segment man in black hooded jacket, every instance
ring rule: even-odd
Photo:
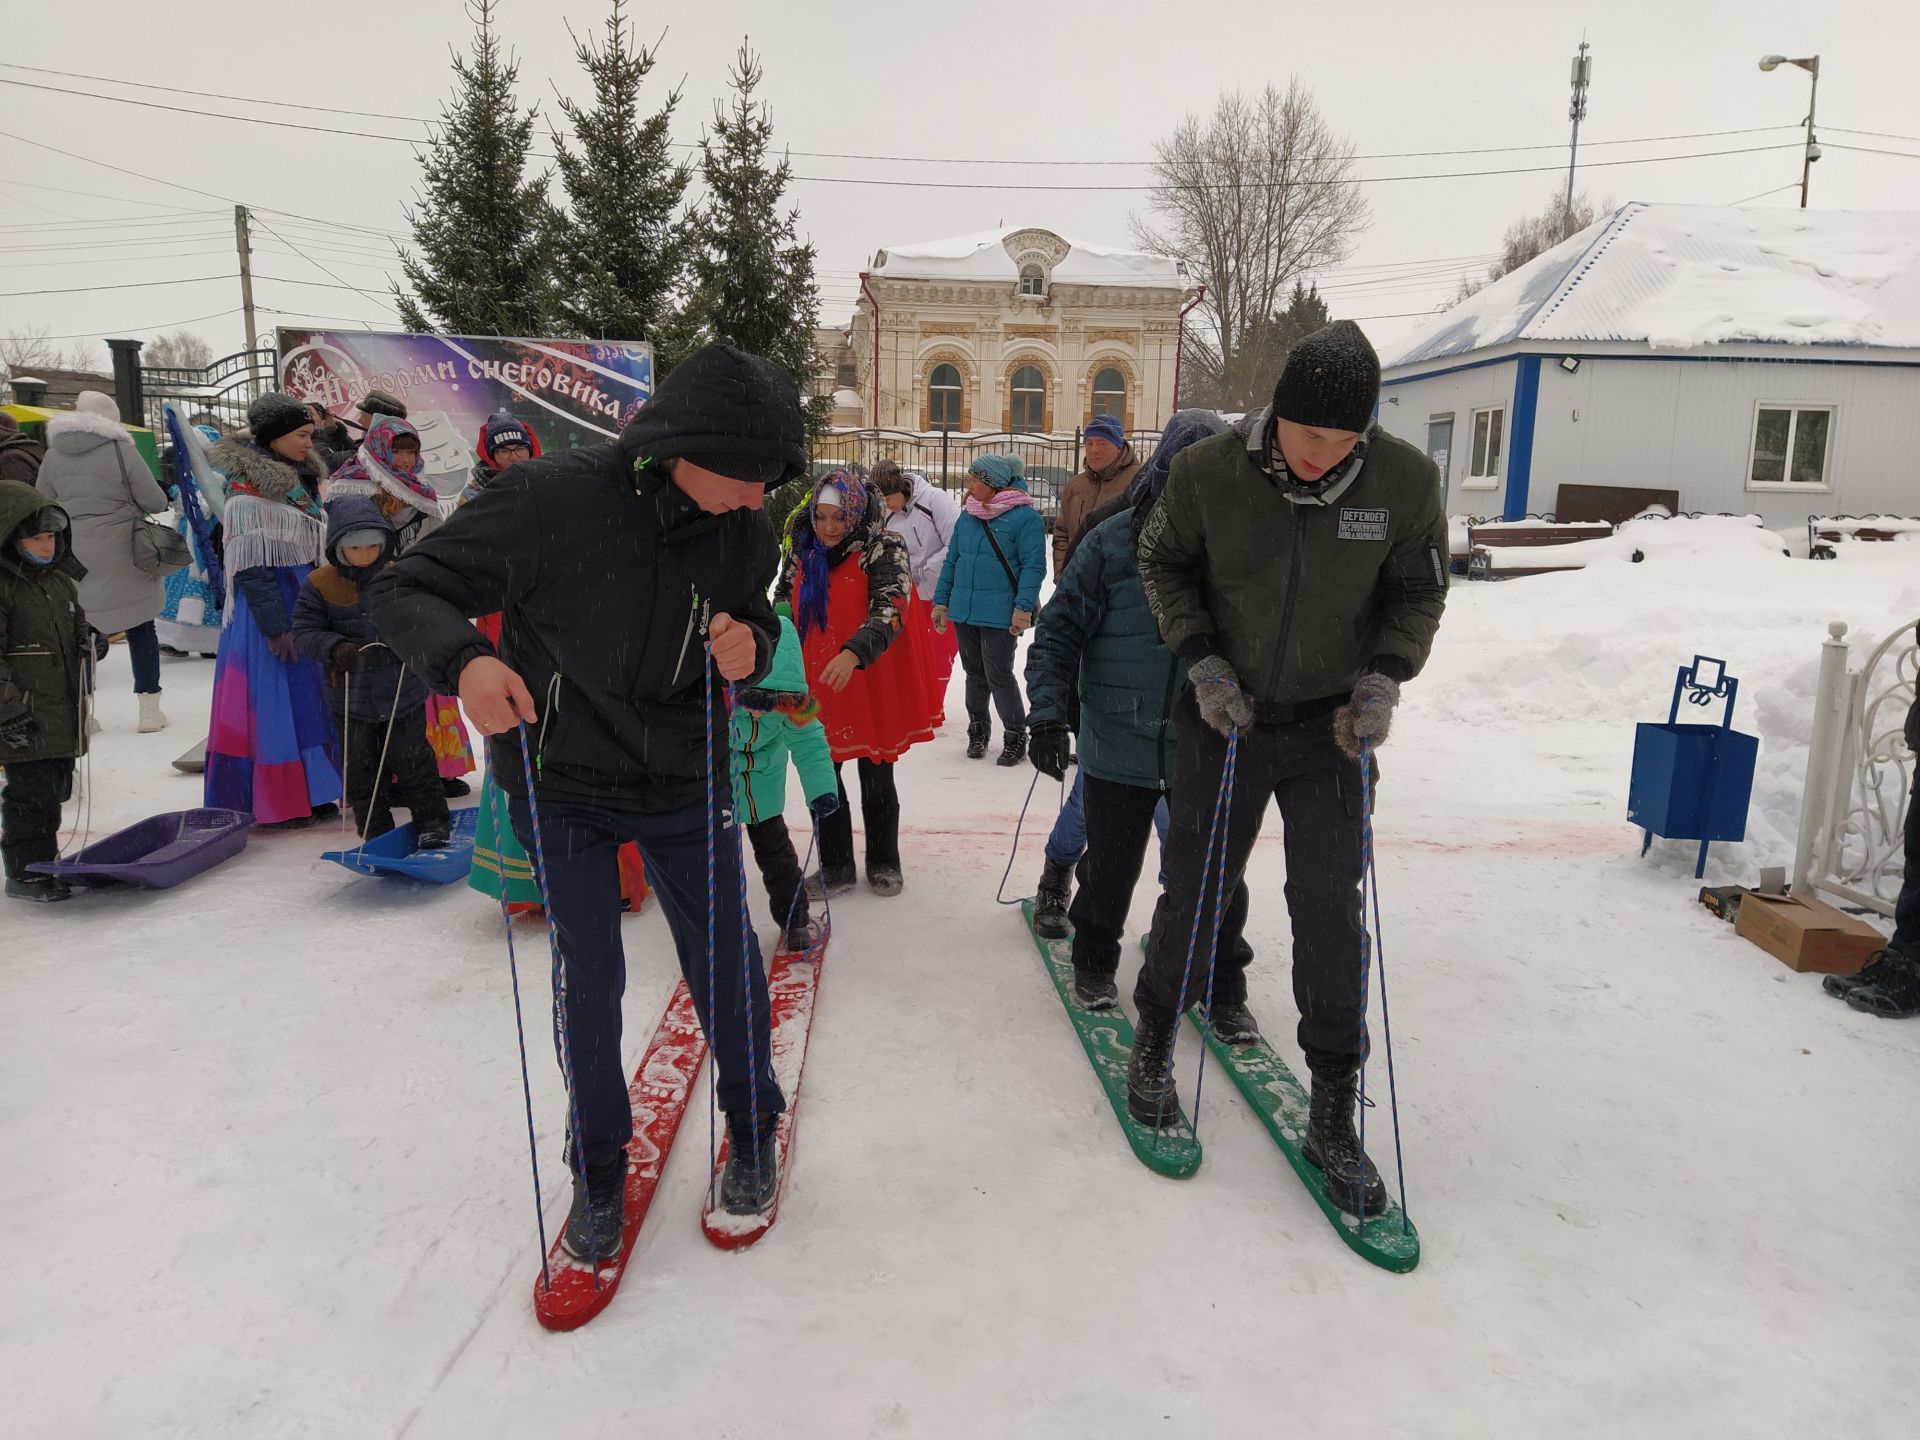
[[[742,923],[727,740],[726,682],[752,684],[769,671],[779,631],[768,597],[778,551],[761,507],[763,492],[803,469],[804,427],[796,386],[766,359],[710,345],[677,366],[615,442],[515,465],[396,562],[366,592],[378,632],[438,693],[459,693],[468,717],[491,739],[491,776],[507,797],[515,832],[531,857],[544,852],[548,899],[566,975],[566,1022],[580,1118],[574,1203],[563,1241],[576,1257],[619,1252],[631,1112],[620,1050],[624,975],[616,853],[621,842],[637,841],[718,1062],[719,1096],[733,1139],[722,1199],[732,1213],[764,1212],[776,1190],[773,1125],[785,1102],[771,1071],[767,995],[757,938]],[[715,889],[716,995],[707,994],[708,850]],[[466,617],[505,612],[499,653]]]

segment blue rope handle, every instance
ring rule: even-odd
[[[499,901],[506,934],[519,1054],[536,1209],[536,1221],[539,1238],[543,1289],[551,1291],[552,1284],[548,1258],[550,1246],[545,1233],[541,1183],[539,1175],[537,1145],[517,962],[516,948],[505,874],[502,866]],[[599,1279],[595,1265],[595,1285]]]
[[[586,1183],[587,1164],[581,1133],[581,1124],[570,1036],[568,994],[544,855],[543,833],[539,822],[533,758],[525,721],[517,720],[527,791],[527,800],[535,844],[536,876],[541,895],[552,960],[552,980],[560,1044],[560,1055],[568,1100],[573,1162],[578,1165],[583,1187]],[[589,1225],[589,1253],[596,1292],[600,1287],[598,1241]],[[625,1187],[624,1171],[620,1183]]]
[[[1223,767],[1221,787],[1216,802],[1214,828],[1219,834],[1220,863],[1215,874],[1212,930],[1208,954],[1206,994],[1203,1010],[1203,1020],[1210,1030],[1217,970],[1218,945],[1224,922],[1223,905],[1231,806],[1237,772],[1237,747],[1238,733],[1229,736]],[[1209,1047],[1202,1041],[1195,1080],[1192,1128],[1197,1142],[1199,1135],[1200,1101]],[[1205,894],[1206,871],[1203,867],[1201,882],[1202,898]],[[1180,997],[1184,1006],[1186,995],[1184,978]],[[1196,911],[1196,933],[1198,926],[1198,911]],[[1193,958],[1190,950],[1189,966]]]
[[[705,1019],[707,1037],[714,1054],[709,1071],[709,1173],[708,1210],[716,1209],[718,1180],[717,1077],[719,1058],[717,1043],[717,923],[718,907],[716,869],[717,795],[718,775],[714,752],[715,744],[711,687],[711,653],[709,647],[706,658],[706,673],[703,677],[707,774],[706,876],[707,920],[707,1015]]]
[[[1397,1084],[1394,1065],[1374,839],[1373,743],[1363,740],[1361,748],[1363,811],[1362,943],[1361,1007],[1363,1043],[1365,1038],[1367,982],[1370,959],[1377,950],[1383,1030],[1389,1085],[1390,1111],[1403,1234],[1409,1231],[1402,1139],[1397,1106]],[[1359,1131],[1362,1154],[1365,1148],[1365,1066],[1361,1073]],[[1371,903],[1372,927],[1367,925],[1369,899]]]
[[[731,811],[735,840],[740,916],[740,938],[743,996],[746,1012],[747,1071],[749,1088],[749,1106],[755,1172],[761,1169],[761,1150],[759,1133],[758,1086],[760,1075],[754,1034],[755,1012],[752,983],[756,948],[750,915],[746,869],[746,836],[739,822],[737,804]],[[706,682],[709,732],[712,727],[712,687],[715,674],[710,642],[706,652]],[[733,685],[728,684],[725,689],[729,738],[735,697]],[[729,739],[729,786],[733,786],[731,743]]]
[[[1022,830],[1042,773],[1036,769],[1027,796],[1017,820],[1008,862],[996,890],[996,903],[1003,906],[1017,906],[1025,903],[1027,897],[1022,896],[1009,899],[1004,896],[1004,887],[1016,862]],[[1062,780],[1062,805],[1064,805],[1066,789]]]

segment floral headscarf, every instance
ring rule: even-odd
[[[837,467],[824,474],[816,484],[808,509],[809,522],[799,539],[799,581],[794,620],[803,640],[812,629],[825,627],[828,620],[828,593],[831,567],[856,539],[868,508],[868,491],[866,482],[845,468]],[[823,503],[841,510],[847,530],[840,543],[830,548],[821,542],[812,523]]]

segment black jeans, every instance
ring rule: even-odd
[[[1289,725],[1259,725],[1240,738],[1234,795],[1228,818],[1224,861],[1229,882],[1239,882],[1271,801],[1277,801],[1283,824],[1286,864],[1285,894],[1293,932],[1293,986],[1300,1017],[1297,1038],[1312,1070],[1339,1070],[1363,1063],[1368,1048],[1363,1024],[1362,779],[1359,763],[1341,754],[1332,737],[1331,716]],[[1134,992],[1142,1018],[1169,1018],[1204,995],[1205,967],[1196,962],[1183,998],[1181,978],[1196,912],[1205,937],[1212,924],[1213,883],[1202,896],[1201,874],[1226,751],[1226,741],[1200,718],[1189,690],[1175,712],[1178,737],[1169,838],[1164,850],[1166,886],[1156,908],[1147,960]]]
[[[37,878],[26,868],[29,864],[57,860],[62,804],[71,797],[75,765],[71,756],[41,760],[5,762],[5,787],[0,789],[0,857],[4,858],[5,876],[11,880]]]
[[[1904,848],[1905,871],[1903,882],[1896,901],[1894,933],[1888,947],[1910,960],[1920,962],[1920,785],[1916,785],[1910,797],[1905,821]]]
[[[641,852],[648,881],[667,919],[682,973],[717,1059],[719,1105],[729,1113],[776,1114],[786,1107],[771,1066],[767,988],[758,941],[741,915],[742,847],[730,822],[718,823],[713,838],[714,991],[709,994],[707,949],[709,914],[707,802],[663,812],[617,810],[586,802],[548,798],[539,805],[549,904],[566,982],[566,1015],[585,1163],[591,1169],[613,1162],[632,1137],[632,1112],[621,1049],[626,971],[620,926],[622,908],[616,856],[620,844],[634,841]],[[508,797],[514,833],[531,856],[536,848],[526,797]],[[555,1040],[559,1051],[561,1013],[555,997]]]
[[[445,829],[449,823],[449,810],[434,755],[426,735],[424,706],[404,706],[393,722],[391,740],[387,741],[387,721],[340,720],[346,744],[346,797],[354,813],[357,832],[371,839],[395,828],[391,807],[396,802],[409,810],[415,825]],[[384,744],[387,763],[383,774],[379,764]],[[397,785],[388,785],[388,777],[397,777]]]
[[[160,666],[160,647],[154,622],[148,621],[127,629],[125,634],[134,676],[134,690],[136,694],[156,694],[161,691]]]
[[[1076,969],[1109,976],[1117,974],[1129,911],[1162,794],[1156,789],[1103,780],[1081,772],[1088,844],[1077,868],[1078,887],[1069,912],[1074,931],[1073,958]],[[1233,888],[1219,939],[1214,996],[1216,1004],[1242,1004],[1246,998],[1245,970],[1253,955],[1243,936],[1249,897],[1244,880]],[[1188,937],[1181,938],[1183,960]]]
[[[1005,627],[984,627],[957,623],[958,654],[966,676],[965,703],[971,724],[985,726],[989,724],[988,702],[990,696],[1005,729],[1012,732],[1026,729],[1024,700],[1015,675],[1015,661],[1019,639]]]
[[[894,780],[894,764],[861,758],[858,762],[866,845],[866,865],[900,865],[898,838],[900,807]],[[849,795],[840,774],[842,761],[834,763],[839,789],[839,809],[819,823],[819,843],[823,868],[844,870],[855,864]]]
[[[774,923],[784,936],[790,924],[806,925],[811,917],[800,862],[784,816],[774,816],[745,828],[766,890]]]

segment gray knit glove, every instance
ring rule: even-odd
[[[1359,760],[1363,741],[1375,748],[1386,740],[1390,731],[1392,715],[1400,694],[1399,683],[1385,674],[1367,673],[1355,685],[1348,704],[1336,711],[1333,722],[1334,739],[1342,752],[1352,759]]]
[[[1224,657],[1210,654],[1189,667],[1189,677],[1195,688],[1196,703],[1204,720],[1219,733],[1228,737],[1244,733],[1254,724],[1254,710],[1240,685],[1236,671]]]

